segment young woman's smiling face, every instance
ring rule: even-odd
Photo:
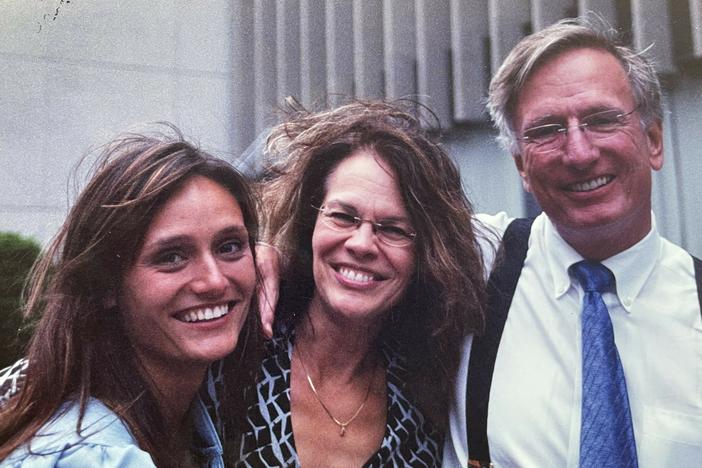
[[[316,289],[312,304],[322,306],[326,311],[348,319],[377,323],[389,309],[402,298],[411,280],[415,265],[415,251],[413,243],[400,247],[385,244],[376,236],[372,223],[364,222],[355,229],[348,232],[340,232],[328,226],[320,212],[316,222],[312,240],[313,260],[313,271]],[[323,205],[341,207],[349,214],[378,223],[399,223],[410,227],[410,220],[397,184],[395,172],[375,153],[367,150],[358,150],[342,161],[328,177],[325,184],[326,192]]]
[[[139,358],[148,371],[176,366],[206,366],[232,352],[244,323],[255,286],[255,272],[248,234],[239,204],[230,192],[219,184],[203,176],[193,176],[165,203],[150,224],[140,251],[133,266],[127,270],[123,278],[119,301],[128,334]]]

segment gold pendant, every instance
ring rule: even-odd
[[[344,425],[342,425],[340,431],[340,435],[342,438],[345,434],[346,430],[346,426]]]

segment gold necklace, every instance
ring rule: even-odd
[[[374,366],[367,390],[363,401],[354,413],[351,418],[344,422],[337,419],[326,406],[319,395],[305,366],[299,346],[295,347],[296,353],[306,375],[307,382],[313,394],[324,410],[334,423],[339,426],[340,430],[339,434],[342,438],[345,434],[347,426],[357,418],[366,404],[370,394],[375,375],[375,368]]]

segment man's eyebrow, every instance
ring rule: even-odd
[[[550,113],[548,114],[540,115],[526,122],[524,126],[524,130],[536,127],[551,124],[563,124],[570,116],[563,116]],[[617,106],[613,106],[604,104],[595,104],[578,112],[576,115],[578,119],[602,112],[609,111],[625,112],[623,109]]]
[[[580,118],[589,116],[595,114],[608,111],[614,111],[623,113],[626,112],[624,109],[617,106],[601,105],[597,105],[592,107],[588,108],[580,114]]]
[[[554,114],[544,114],[546,115],[541,115],[534,118],[525,122],[524,129],[528,129],[540,126],[551,124],[559,124],[566,119]]]

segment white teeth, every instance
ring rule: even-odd
[[[339,273],[346,278],[353,281],[360,282],[369,282],[373,280],[373,276],[368,274],[353,270],[346,267],[342,267],[339,269]]]
[[[213,318],[218,318],[224,315],[228,312],[227,306],[225,305],[220,305],[222,306],[215,307],[213,310]]]
[[[614,178],[611,176],[602,176],[595,179],[585,182],[574,184],[569,187],[571,191],[579,192],[590,191],[605,185],[610,182]]]
[[[186,314],[183,318],[186,322],[192,322],[197,321],[197,313],[193,311]]]
[[[192,310],[183,315],[180,319],[186,322],[193,322],[216,319],[225,315],[228,313],[228,304],[223,304],[212,308],[208,307],[202,309]]]

